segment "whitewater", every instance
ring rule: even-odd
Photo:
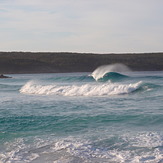
[[[101,66],[91,73],[87,72],[83,73],[62,73],[40,74],[15,74],[9,75],[13,78],[0,79],[0,163],[87,163],[162,163],[163,161],[163,75],[163,71],[149,71],[135,72],[130,70],[126,65],[119,64]]]

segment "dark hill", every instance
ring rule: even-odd
[[[133,70],[140,71],[158,71],[163,70],[163,53],[147,53],[135,54],[137,53],[129,54],[107,54],[73,53],[68,53],[64,52],[60,53],[52,53],[44,52],[46,53],[41,52],[37,53],[29,52],[0,52],[0,74],[23,73],[41,73],[64,72],[91,72],[99,66],[104,65],[116,63],[122,63],[128,66]]]

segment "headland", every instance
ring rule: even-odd
[[[130,68],[134,71],[162,71],[163,69],[163,52],[157,53],[133,53],[113,54],[115,53],[108,54],[104,54],[82,53],[59,52],[58,52],[0,52],[0,74],[8,74],[31,73],[54,73],[77,72],[91,72],[101,65],[107,65],[116,63],[120,63],[124,64]]]

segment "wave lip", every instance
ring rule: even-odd
[[[91,75],[97,82],[99,79],[105,78],[105,76],[109,76],[109,72],[110,74],[111,72],[110,76],[111,74],[113,78],[113,74],[111,73],[115,73],[115,75],[116,75],[118,76],[117,74],[124,72],[128,72],[131,71],[128,67],[123,64],[118,64],[118,63],[116,64],[108,65],[104,65],[99,67],[95,70],[94,71]],[[123,74],[121,74],[119,75],[119,76],[121,75],[122,78]],[[115,78],[116,76],[114,76],[114,77]]]
[[[66,85],[62,86],[56,85],[41,85],[36,83],[32,81],[31,81],[27,83],[20,89],[20,93],[28,94],[43,95],[53,95],[72,96],[103,96],[114,95],[127,94],[135,91],[141,87],[141,83],[143,82],[132,83],[134,84],[118,84],[114,83],[96,84],[92,84],[74,85]]]

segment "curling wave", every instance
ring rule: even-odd
[[[121,79],[128,76],[121,74],[122,72],[126,72],[131,71],[128,67],[123,64],[113,64],[111,65],[104,65],[97,68],[91,75],[96,81],[101,80],[110,80],[115,79],[113,80],[120,79]]]
[[[45,95],[53,95],[72,96],[105,96],[112,95],[127,94],[133,92],[137,90],[141,87],[142,82],[141,81],[133,84],[121,84],[113,83],[97,84],[92,84],[74,85],[66,85],[62,86],[58,85],[40,85],[33,81],[29,81],[20,89],[20,93],[28,94]]]
[[[102,78],[98,79],[98,81],[108,81],[109,80],[113,82],[120,81],[124,79],[129,78],[129,76],[121,74],[122,73],[112,72],[108,72],[110,73],[106,73]]]

